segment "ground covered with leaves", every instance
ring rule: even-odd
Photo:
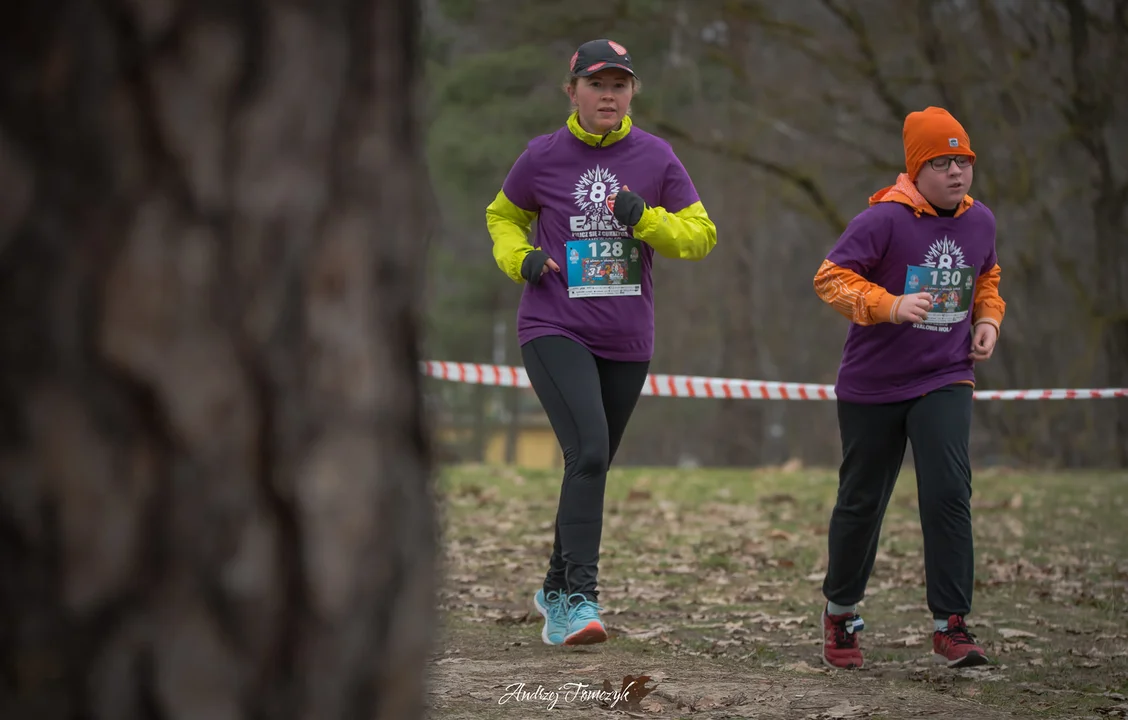
[[[838,484],[834,472],[786,468],[767,470],[616,469],[609,479],[600,569],[601,603],[612,638],[606,644],[577,649],[543,646],[531,600],[547,567],[560,474],[481,467],[447,468],[440,482],[443,541],[442,625],[430,668],[432,718],[510,718],[615,716],[832,720],[843,718],[1128,718],[1128,473],[1033,474],[1004,471],[977,471],[973,498],[977,568],[974,608],[968,622],[993,664],[975,669],[949,670],[931,657],[931,617],[925,605],[923,555],[914,477],[907,465],[887,514],[868,594],[859,611],[867,623],[861,638],[867,664],[861,671],[834,671],[821,666],[819,616],[829,514]]]

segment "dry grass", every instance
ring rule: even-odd
[[[649,695],[602,710],[658,717],[791,717],[824,719],[854,717],[1115,717],[1128,715],[1128,497],[1128,474],[1039,474],[980,472],[975,477],[974,517],[977,554],[977,587],[970,625],[994,662],[988,667],[954,672],[931,662],[930,616],[925,606],[922,546],[911,468],[906,467],[885,521],[877,563],[861,612],[868,626],[862,637],[868,668],[850,673],[826,670],[819,663],[818,617],[828,518],[836,487],[835,473],[824,471],[684,471],[648,468],[614,471],[609,482],[601,560],[601,598],[612,641],[579,651],[541,645],[539,618],[528,605],[547,567],[559,480],[557,474],[462,466],[445,472],[441,483],[446,571],[441,601],[444,628],[433,667],[433,717],[536,717],[546,710],[550,691],[575,682],[618,690],[625,675],[647,674]],[[601,706],[598,699],[564,701],[562,692],[552,717],[579,716]],[[519,681],[531,692],[542,684],[541,698],[498,702]]]

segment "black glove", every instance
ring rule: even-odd
[[[548,254],[541,250],[534,249],[527,254],[524,259],[521,268],[521,274],[524,279],[532,285],[537,285],[543,273],[545,265],[549,258]]]
[[[646,207],[645,201],[636,193],[629,191],[621,191],[615,196],[613,213],[615,218],[626,227],[632,227],[638,224]]]

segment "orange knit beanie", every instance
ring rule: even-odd
[[[942,108],[930,106],[924,110],[910,113],[905,120],[903,133],[906,167],[910,179],[915,181],[924,163],[934,158],[949,155],[968,155],[974,160],[976,154],[971,150],[968,134],[960,124],[952,115]]]

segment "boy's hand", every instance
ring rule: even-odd
[[[933,304],[933,297],[927,291],[913,294],[902,296],[896,307],[894,319],[896,323],[917,322],[923,322],[927,319],[927,315]]]
[[[974,327],[972,341],[971,352],[968,356],[975,361],[981,361],[989,359],[991,357],[998,338],[998,332],[994,325],[988,322],[982,322]]]

